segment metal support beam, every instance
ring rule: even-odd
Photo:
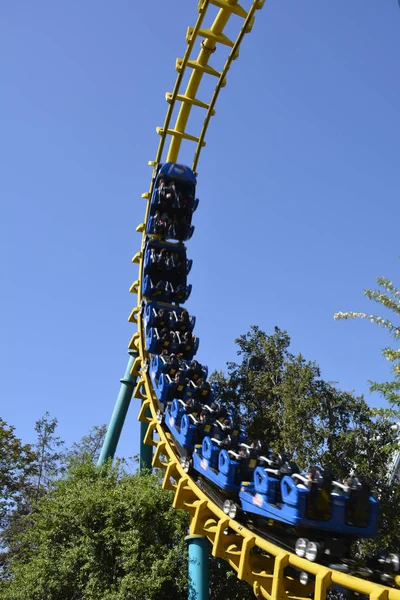
[[[127,368],[124,376],[121,380],[121,386],[104,441],[97,465],[102,466],[110,457],[113,458],[116,450],[125,419],[136,383],[137,378],[131,375],[131,371],[135,359],[138,355],[136,351],[128,351],[129,357]]]
[[[153,446],[148,445],[144,444],[144,440],[147,430],[148,424],[141,421],[140,426],[140,461],[139,468],[141,472],[147,470],[151,470],[152,468]],[[145,413],[145,416],[151,416],[150,410],[148,408]]]
[[[209,545],[208,540],[205,536],[197,535],[188,535],[185,539],[188,545],[188,600],[209,600]]]

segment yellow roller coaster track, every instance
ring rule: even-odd
[[[206,536],[211,543],[213,556],[222,557],[236,570],[238,579],[247,581],[253,588],[255,596],[260,599],[309,598],[311,593],[316,600],[325,598],[327,589],[332,585],[338,585],[376,600],[400,600],[400,591],[348,575],[305,560],[267,541],[239,523],[229,518],[197,485],[184,471],[181,465],[170,434],[163,430],[157,419],[158,402],[147,369],[149,357],[145,347],[144,329],[140,312],[142,297],[142,283],[146,224],[157,170],[163,156],[165,144],[169,140],[166,162],[177,162],[183,139],[195,142],[192,169],[196,171],[201,150],[205,145],[205,136],[220,90],[226,83],[226,75],[232,63],[239,55],[239,48],[244,36],[252,30],[256,12],[263,7],[265,0],[254,0],[246,11],[236,0],[201,0],[198,5],[198,15],[196,24],[188,29],[186,38],[187,48],[183,58],[176,61],[177,78],[173,92],[166,94],[168,108],[163,127],[157,128],[160,140],[155,160],[148,162],[154,169],[149,191],[141,196],[147,200],[145,219],[136,229],[142,233],[141,250],[135,254],[132,261],[139,264],[139,276],[129,290],[138,297],[137,305],[132,311],[128,321],[137,324],[138,329],[130,341],[129,348],[139,352],[131,372],[137,379],[134,397],[140,399],[142,403],[138,419],[149,424],[144,443],[154,445],[153,466],[164,470],[163,488],[175,491],[174,507],[187,510],[190,515],[190,533]],[[191,110],[194,106],[205,110],[205,117],[199,135],[188,133],[186,128]],[[203,77],[213,78],[216,82],[214,91],[208,104],[195,97]],[[226,61],[222,70],[218,71],[208,63],[217,47],[219,51],[228,49]],[[288,565],[310,574],[312,583],[304,586],[296,579],[286,575]],[[239,31],[234,41],[225,36],[224,31],[232,16],[239,17]],[[170,128],[174,107],[180,105],[174,128]],[[202,42],[197,58],[192,57],[196,41]],[[185,73],[190,73],[185,91],[181,90]],[[212,13],[216,15],[207,29],[204,24]],[[229,526],[229,535],[223,534]]]

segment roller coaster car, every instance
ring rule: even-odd
[[[198,361],[194,360],[189,363],[187,370],[187,374],[186,372],[187,377],[195,383],[200,379],[206,380],[208,376],[208,367],[200,364]]]
[[[185,334],[181,334],[178,332],[172,332],[164,328],[164,329],[159,332],[157,328],[150,328],[146,336],[146,349],[149,353],[156,354],[160,354],[165,350],[168,354],[177,353],[181,355],[184,360],[191,360],[197,351],[199,346],[199,338],[192,335],[192,343],[185,341]]]
[[[232,450],[240,447],[238,446],[246,446],[245,442],[247,438],[246,428],[242,425],[232,425],[231,431],[229,435],[230,439],[230,446]],[[255,452],[253,452],[254,449],[252,449],[252,454],[258,454]]]
[[[154,385],[156,386],[160,377],[162,373],[167,374],[173,376],[180,370],[184,370],[186,366],[185,360],[179,358],[174,354],[170,355],[156,355],[152,356],[150,364],[150,374]]]
[[[164,422],[174,438],[174,442],[179,449],[182,456],[186,455],[186,451],[192,452],[199,437],[199,430],[198,428],[199,422],[194,412],[188,412],[188,408],[184,401],[179,399],[174,399],[170,405],[165,410]]]
[[[177,352],[180,346],[181,342],[179,337],[174,333],[165,328],[159,331],[157,328],[150,328],[146,336],[146,350],[153,354],[160,354],[164,351],[169,353],[173,353]]]
[[[177,307],[169,312],[169,325],[170,329],[183,333],[186,331],[192,332],[194,328],[196,320],[195,316],[190,316],[186,310],[181,307]]]
[[[182,371],[178,371],[173,379],[169,374],[161,374],[155,391],[160,402],[165,403],[171,402],[175,399],[180,399],[185,403],[194,397],[195,392],[195,388],[194,384],[185,378],[185,373]]]
[[[193,363],[188,364],[187,362],[173,354],[171,355],[156,355],[152,356],[150,364],[150,373],[153,383],[157,384],[159,378],[162,373],[169,374],[172,378],[178,370],[185,370],[185,376],[193,381],[193,376],[190,365]],[[208,368],[196,362],[198,365],[200,373],[202,374],[204,379],[206,379],[208,374]]]
[[[186,332],[183,334],[176,333],[177,337],[181,339],[182,342],[179,348],[179,352],[185,360],[192,360],[194,356],[197,352],[199,347],[199,338],[195,336],[190,332]]]
[[[165,279],[171,281],[176,281],[181,280],[186,283],[185,277],[190,272],[193,261],[187,259],[185,246],[181,244],[173,244],[165,242],[160,242],[153,240],[149,240],[146,246],[144,257],[144,275],[148,274],[157,279]]]
[[[350,524],[346,516],[351,493],[335,492],[335,484],[324,483],[320,485],[313,484],[306,478],[299,474],[283,475],[279,470],[257,467],[254,472],[253,483],[243,482],[239,494],[243,511],[257,514],[269,519],[277,520],[292,526],[335,532],[336,536],[369,537],[376,535],[377,527],[377,502],[373,497],[369,497],[365,515],[364,526]]]
[[[241,481],[252,476],[253,472],[256,467],[257,461],[255,450],[242,443],[238,452],[231,448],[229,440],[226,439],[221,441],[209,437],[205,437],[202,442],[202,446],[197,448],[193,456],[193,468],[219,488],[225,492],[231,492],[235,494],[239,492]]]
[[[193,236],[194,228],[185,217],[175,218],[171,218],[165,213],[161,214],[157,213],[155,215],[150,217],[147,224],[146,233],[156,235],[163,239],[170,239],[180,241],[187,241]]]
[[[178,210],[186,210],[192,213],[196,210],[199,201],[195,197],[196,178],[193,172],[186,166],[175,163],[165,163],[158,172],[155,183],[150,206],[150,214],[154,215],[159,208],[171,207]]]
[[[147,299],[168,303],[176,302],[177,303],[184,303],[189,297],[192,289],[192,285],[186,285],[180,284],[175,287],[169,282],[165,280],[156,280],[150,277],[150,274],[145,276],[143,288],[143,294]]]
[[[144,321],[146,333],[152,327],[159,329],[166,327],[173,331],[183,332],[188,331],[192,332],[196,323],[196,319],[194,316],[190,316],[184,308],[180,307],[175,307],[155,302],[147,303],[144,308]]]

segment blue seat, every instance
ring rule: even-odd
[[[230,487],[234,485],[237,486],[237,490],[239,489],[238,474],[240,470],[240,456],[232,450],[222,449],[218,456],[218,470],[220,474],[221,486],[224,490],[228,486]]]
[[[172,400],[176,398],[183,399],[184,394],[185,390],[185,382],[179,383],[174,382],[170,376],[162,373],[159,378],[157,387],[156,392],[159,401],[164,403],[174,401]]]
[[[232,447],[236,447],[241,446],[239,445],[246,442],[247,436],[246,429],[244,425],[241,425],[233,424],[230,435],[231,439],[231,443]]]
[[[197,440],[198,426],[198,420],[194,415],[186,413],[182,415],[180,429],[181,438],[178,441],[182,447],[187,448],[194,449]]]
[[[193,457],[193,468],[224,491],[228,491],[238,493],[240,485],[237,476],[240,466],[240,456],[233,451],[222,448],[222,442],[207,436],[202,440],[201,449],[197,445]]]
[[[169,320],[170,311],[171,307],[167,305],[154,302],[145,304],[143,316],[146,334],[150,328],[161,328],[168,327],[170,319]],[[161,309],[163,309],[165,314],[163,319],[158,318],[158,314]]]
[[[198,385],[198,381],[193,384],[194,390],[194,396],[198,402],[210,405],[213,401],[214,396],[213,391],[213,385],[209,386],[209,388],[204,388],[204,390],[202,385]]]
[[[170,305],[153,301],[151,302],[144,303],[143,316],[145,327],[145,334],[146,336],[150,328],[154,328],[161,329],[166,327],[172,331],[177,331],[182,332],[182,326],[179,325],[180,321],[179,318],[184,308],[177,306]],[[192,332],[196,322],[196,318],[189,315],[188,325],[186,327],[183,331],[188,331]],[[159,311],[164,310],[164,315],[161,321],[159,315]],[[207,374],[203,377],[207,378]]]
[[[271,504],[275,504],[277,499],[277,493],[279,489],[279,479],[273,474],[268,473],[265,469],[261,467],[257,467],[254,472],[254,484],[255,492],[264,495],[267,502]]]
[[[187,366],[187,377],[193,381],[195,384],[199,379],[203,379],[206,380],[208,376],[208,367],[204,365],[202,365],[196,361],[198,365],[194,365],[192,368],[190,362]],[[213,390],[213,383],[211,386]]]
[[[186,414],[186,410],[185,405],[183,401],[175,398],[172,402],[170,410],[171,415],[174,419],[174,422],[176,426],[180,427],[181,423],[181,420],[184,414]]]
[[[161,286],[154,283],[149,275],[145,276],[143,286],[143,295],[147,298],[158,302],[173,303],[171,302],[184,303],[189,297],[192,289],[192,285],[179,285],[175,287],[167,281],[163,282],[166,285]]]
[[[196,337],[193,344],[185,344],[183,341],[179,349],[179,352],[182,353],[184,359],[187,360],[192,360],[196,353],[197,353],[199,346],[199,339],[200,338]]]
[[[172,222],[168,222],[166,230],[163,234],[157,227],[156,216],[151,216],[148,220],[146,229],[146,233],[160,236],[161,239],[171,239],[179,241],[185,241],[189,240],[192,236],[194,231],[194,226],[189,224],[182,228],[182,232],[178,233],[176,228]]]
[[[153,383],[157,383],[162,373],[163,374],[167,374],[173,377],[178,370],[185,370],[186,364],[184,361],[177,358],[172,362],[169,356],[159,355],[155,355],[151,357],[150,368],[150,372]]]
[[[173,401],[172,405],[166,409],[164,417],[164,423],[171,433],[178,446],[185,450],[193,451],[197,440],[198,422],[194,416],[186,413],[184,409],[177,406],[178,401]]]
[[[160,194],[159,189],[158,187],[154,187],[154,188],[150,204],[150,216],[154,216],[158,209],[160,205]]]
[[[174,281],[176,283],[178,279],[182,279],[182,283],[186,284],[186,277],[192,266],[193,261],[187,259],[186,252],[186,248],[183,244],[179,244],[159,241],[150,239],[146,245],[144,253],[144,275],[148,274],[152,276],[162,277],[168,280]],[[160,262],[160,253],[164,253],[164,260]]]
[[[159,334],[157,328],[150,328],[146,336],[146,348],[147,352],[154,354],[160,354],[164,351],[167,351],[167,354],[176,353],[180,347],[180,341],[178,336],[173,337],[171,332],[167,331],[169,337],[165,338]]]
[[[196,316],[190,316],[187,322],[183,323],[180,319],[181,314],[184,309],[181,307],[177,307],[169,312],[169,325],[172,330],[182,332],[187,331],[192,332],[194,328],[196,321]]]
[[[162,200],[159,188],[155,187],[153,191],[152,197],[150,205],[150,215],[153,217],[160,208],[162,204]],[[199,203],[199,199],[193,197],[189,197],[185,208],[193,214],[197,210]],[[178,197],[174,199],[172,205],[172,209],[180,209],[179,192],[179,184],[178,187]]]
[[[146,348],[147,352],[154,354],[156,354],[160,352],[161,351],[160,346],[160,342],[157,330],[154,328],[150,328],[146,336]]]
[[[195,399],[195,394],[196,390],[194,384],[190,381],[187,380],[184,392],[183,397],[182,399],[186,402],[191,399]]]
[[[202,442],[202,448],[201,453],[202,457],[208,461],[208,466],[215,469],[217,468],[218,461],[218,457],[220,450],[218,443],[212,440],[212,438],[208,436],[205,436]]]
[[[149,275],[144,278],[143,287],[143,295],[151,300],[155,300],[160,301],[167,302],[167,303],[171,301],[171,291],[168,289],[166,289],[166,282],[164,282],[164,288],[159,287],[154,283]]]

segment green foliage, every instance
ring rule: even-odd
[[[236,572],[230,568],[229,564],[225,560],[214,558],[210,558],[210,587],[211,591],[210,596],[213,600],[254,600],[254,594],[252,589],[247,582],[238,580]]]
[[[392,363],[393,381],[380,383],[375,382],[371,382],[371,391],[378,391],[393,407],[400,408],[400,349],[394,349],[386,347],[382,350],[382,354],[388,361]],[[400,313],[400,291],[391,281],[384,277],[378,277],[376,280],[379,286],[379,290],[374,290],[368,289],[364,290],[364,295],[371,300],[378,303],[385,309],[392,312],[395,318],[399,319]],[[392,338],[397,342],[400,340],[400,325],[393,323],[390,319],[386,319],[376,315],[359,312],[339,312],[334,314],[334,318],[338,320],[359,318],[368,320],[387,330]]]
[[[37,439],[33,445],[23,445],[14,435],[12,427],[1,421],[0,441],[3,451],[1,461],[3,466],[1,480],[2,487],[0,504],[1,510],[0,529],[0,572],[3,577],[7,577],[9,562],[14,552],[20,552],[20,546],[14,544],[14,540],[24,532],[30,523],[29,517],[38,499],[45,494],[52,480],[58,473],[62,456],[58,450],[63,444],[55,434],[57,419],[51,419],[47,412],[42,418],[36,421],[35,428]]]
[[[187,550],[185,540],[189,527],[188,513],[172,509],[173,493],[162,490],[157,475],[145,474],[128,475],[118,466],[113,468],[109,463],[100,470],[89,461],[72,468],[67,477],[57,482],[40,501],[30,519],[30,527],[14,539],[8,578],[0,582],[0,600],[11,600],[110,600],[155,600],[164,599],[186,600],[188,594],[187,579]],[[236,576],[225,562],[219,559],[210,558],[210,584],[214,600],[249,600],[254,597],[248,585],[237,581]]]
[[[360,456],[368,452],[371,429],[375,429],[375,418],[363,398],[339,390],[321,378],[319,366],[315,362],[307,361],[300,353],[296,356],[289,352],[290,338],[287,333],[276,327],[271,336],[253,326],[248,333],[235,340],[239,347],[238,354],[241,358],[241,363],[228,363],[228,375],[214,373],[212,378],[217,383],[217,396],[231,408],[246,426],[250,438],[265,440],[274,451],[289,453],[304,470],[314,463],[333,466],[337,476],[343,477],[360,462]],[[368,453],[368,473],[371,469],[379,471],[379,457]],[[390,421],[381,418],[379,427],[385,431],[390,429]]]
[[[20,546],[11,563],[11,579],[0,588],[0,597],[9,600],[66,600],[82,598],[86,600],[148,600],[163,598],[185,598],[186,574],[186,551],[184,539],[187,528],[187,515],[171,508],[171,495],[161,489],[155,476],[125,476],[119,468],[111,468],[109,464],[100,471],[89,462],[74,468],[64,480],[60,480],[39,503],[37,511],[33,514],[31,528],[16,541]]]
[[[26,491],[31,485],[31,479],[37,472],[36,455],[30,444],[22,444],[21,440],[16,437],[14,432],[15,428],[7,424],[4,420],[0,418],[0,446],[1,450],[0,457],[0,528],[4,527],[5,520],[9,514],[24,502]]]
[[[8,548],[0,557],[0,600],[154,600],[162,598],[187,599],[187,551],[184,539],[188,532],[188,514],[172,509],[172,493],[160,489],[160,474],[127,475],[120,463],[115,468],[108,464],[99,470],[92,462],[98,458],[106,427],[95,427],[66,453],[61,452],[62,442],[56,434],[57,421],[47,414],[35,425],[38,436],[35,453],[29,445],[24,447],[4,421],[0,421],[0,433],[5,451],[0,463],[1,482],[4,499],[0,505],[6,517],[2,544]],[[252,327],[249,332],[236,340],[240,362],[228,363],[228,374],[213,373],[219,399],[236,413],[246,425],[250,438],[266,440],[273,449],[290,453],[303,470],[315,463],[330,467],[339,480],[353,470],[366,474],[379,495],[381,505],[379,540],[361,544],[360,550],[386,547],[394,551],[400,550],[400,525],[397,509],[400,498],[400,484],[389,487],[385,472],[394,450],[393,410],[371,410],[363,399],[337,389],[333,384],[322,379],[318,365],[290,352],[290,336],[278,328],[269,337],[257,327]],[[246,600],[254,597],[251,588],[239,580],[224,560],[210,558],[210,585],[214,600]],[[65,469],[60,478],[60,468],[63,464]]]
[[[337,389],[333,384],[322,379],[318,365],[314,362],[308,361],[300,354],[296,356],[289,352],[290,338],[287,333],[276,327],[274,333],[269,336],[253,325],[248,333],[239,337],[236,341],[241,362],[228,364],[228,374],[214,373],[211,378],[216,382],[218,398],[229,406],[246,426],[250,438],[265,440],[274,451],[289,453],[304,471],[315,463],[332,470],[336,479],[341,480],[353,470],[363,476],[379,496],[381,505],[379,532],[378,539],[363,545],[362,550],[389,547],[392,551],[400,550],[400,525],[397,508],[400,497],[400,484],[390,487],[387,477],[387,466],[395,450],[395,433],[392,427],[395,414],[393,410],[376,410],[370,408],[363,398]]]
[[[388,432],[370,432],[370,440],[369,453],[380,458],[380,467],[377,485],[380,504],[380,521],[378,541],[373,541],[363,545],[370,547],[376,547],[377,543],[394,551],[400,551],[400,521],[398,517],[398,508],[400,500],[400,482],[393,481],[392,464],[394,455],[399,453],[399,442],[398,433],[392,430]],[[382,355],[390,362],[394,380],[380,383],[370,382],[372,391],[378,391],[389,404],[390,408],[374,410],[377,420],[377,424],[391,422],[399,420],[400,398],[400,349],[394,349],[387,347],[382,350]],[[392,313],[397,320],[400,315],[400,291],[388,278],[378,277],[377,281],[379,288],[375,290],[368,289],[364,290],[364,295],[372,301],[377,302],[383,309]],[[378,315],[359,312],[338,312],[333,317],[338,320],[351,319],[366,319],[386,330],[397,344],[400,337],[400,325],[388,318],[384,318]],[[392,475],[392,480],[388,477]]]
[[[92,427],[88,435],[83,436],[79,443],[74,442],[69,450],[65,454],[64,459],[68,467],[71,467],[89,461],[95,463],[97,463],[105,437],[107,430],[107,426],[103,424],[104,425]]]
[[[65,444],[55,432],[58,422],[56,418],[51,419],[47,411],[44,416],[36,421],[34,429],[37,435],[37,440],[34,446],[36,450],[37,458],[37,477],[35,486],[36,490],[34,500],[37,501],[60,471],[62,458],[61,447]]]

